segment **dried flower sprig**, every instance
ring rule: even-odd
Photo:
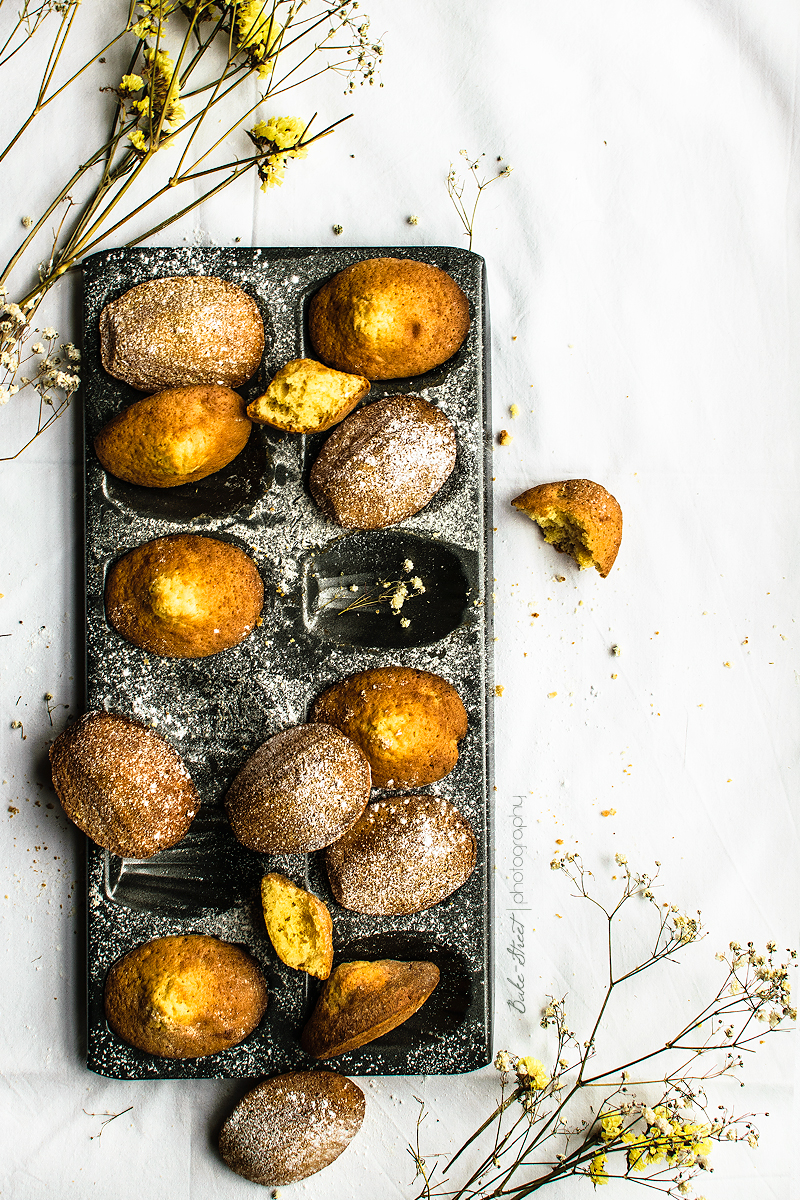
[[[452,163],[447,177],[447,190],[468,238],[468,249],[472,249],[474,233],[474,227],[479,201],[486,188],[492,183],[509,177],[513,169],[510,165],[499,166],[496,174],[484,178],[480,177],[479,172],[484,154],[479,155],[476,159],[471,159],[466,150],[461,150],[459,155],[467,160],[467,176],[460,176]],[[475,191],[471,209],[463,197],[469,179]],[[499,165],[504,161],[499,156],[496,161]]]
[[[363,590],[356,584],[338,588],[319,608],[335,606],[336,615],[340,616],[352,611],[371,610],[377,613],[381,604],[388,604],[392,614],[399,617],[407,599],[424,594],[427,589],[420,576],[412,574],[415,564],[409,558],[402,564],[406,578],[389,580],[379,579],[372,585]],[[406,627],[410,622],[406,619]]]
[[[551,1068],[537,1058],[499,1052],[494,1064],[500,1075],[500,1099],[497,1107],[449,1161],[440,1166],[443,1155],[425,1156],[420,1147],[420,1128],[426,1112],[421,1102],[415,1144],[408,1148],[423,1184],[417,1200],[527,1196],[555,1181],[581,1175],[597,1187],[619,1178],[676,1197],[692,1196],[699,1176],[712,1169],[710,1155],[715,1143],[744,1142],[753,1149],[759,1144],[755,1113],[738,1113],[721,1104],[713,1108],[706,1092],[711,1081],[724,1077],[739,1080],[745,1054],[786,1021],[796,1021],[788,975],[797,951],[780,961],[775,942],[768,942],[764,954],[734,942],[716,959],[724,965],[723,979],[711,998],[660,1045],[640,1053],[632,1052],[625,1062],[607,1070],[593,1066],[609,1002],[618,988],[663,962],[675,963],[681,953],[704,937],[700,914],[688,914],[655,898],[659,864],[653,874],[633,872],[623,854],[615,855],[623,876],[617,902],[608,907],[591,892],[592,875],[577,853],[554,858],[550,868],[563,872],[577,888],[577,895],[593,904],[606,918],[607,978],[599,1013],[585,1039],[570,1028],[565,998],[549,997],[539,1023],[555,1037]],[[619,967],[615,929],[621,910],[636,898],[652,906],[655,927],[638,962]],[[479,1159],[462,1183],[455,1183],[452,1168],[470,1149]]]
[[[11,153],[24,151],[24,133],[58,97],[88,78],[86,72],[123,39],[133,46],[128,66],[116,85],[102,89],[111,105],[109,132],[102,145],[82,155],[78,166],[37,219],[23,221],[25,234],[0,274],[0,298],[9,297],[9,282],[57,214],[62,214],[45,262],[39,264],[38,279],[19,286],[0,315],[3,336],[4,402],[31,385],[40,395],[39,420],[32,437],[6,459],[16,457],[66,410],[77,385],[74,369],[49,376],[45,397],[30,375],[18,376],[35,313],[50,289],[86,255],[132,232],[126,245],[138,244],[182,218],[253,169],[258,173],[264,190],[281,183],[289,160],[305,158],[309,145],[330,133],[346,116],[311,134],[312,119],[272,116],[244,129],[260,105],[329,71],[345,76],[348,93],[359,83],[374,84],[383,52],[383,43],[369,35],[369,19],[359,12],[359,0],[182,0],[129,0],[121,8],[116,28],[77,70],[60,80],[69,36],[91,38],[78,19],[80,0],[40,0],[23,5],[4,51],[0,34],[0,61],[34,35],[43,40],[43,68],[27,118],[0,152],[0,163]],[[224,152],[225,145],[245,132],[250,140],[250,153]],[[142,232],[143,217],[159,204],[165,209],[161,219]],[[185,183],[194,197],[181,208],[175,193]],[[250,80],[258,82],[258,99],[240,88]],[[169,164],[159,180],[153,162]],[[166,147],[178,152],[176,157],[159,154]],[[216,131],[218,115],[223,116],[222,133]],[[134,201],[134,186],[146,198]],[[45,22],[52,12],[57,18],[55,24]]]
[[[11,27],[3,36],[4,40],[0,44],[0,69],[31,39],[42,24],[53,13],[64,14],[67,9],[72,6],[72,0],[23,0],[15,15],[15,20]]]

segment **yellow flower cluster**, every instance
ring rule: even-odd
[[[131,30],[138,38],[143,39],[150,35],[157,35],[168,20],[168,16],[179,6],[174,0],[139,0],[139,4],[142,14],[136,23],[131,26]]]
[[[274,0],[244,0],[239,5],[236,17],[236,37],[239,50],[245,51],[252,65],[257,65],[259,77],[266,77],[269,73],[274,55],[270,53],[276,49],[283,31],[281,26],[274,18]]]
[[[550,1083],[550,1076],[541,1061],[531,1056],[525,1056],[518,1059],[516,1066],[516,1070],[520,1083],[536,1090],[543,1090]]]
[[[257,148],[264,156],[258,164],[258,172],[262,182],[262,190],[282,184],[287,163],[290,158],[307,158],[307,148],[299,144],[304,136],[306,127],[300,119],[293,117],[272,117],[267,122],[259,121],[250,132],[250,136]]]
[[[707,1166],[707,1156],[711,1150],[710,1129],[707,1124],[684,1122],[663,1106],[659,1106],[654,1110],[645,1110],[646,1132],[643,1136],[628,1131],[621,1133],[620,1140],[630,1145],[627,1156],[629,1168],[641,1173],[649,1166],[664,1162],[671,1166]]]
[[[145,48],[144,52],[145,64],[143,69],[147,82],[147,93],[141,98],[130,102],[131,113],[150,120],[155,127],[164,111],[163,127],[168,130],[178,124],[185,116],[185,109],[180,99],[177,78],[172,58],[166,50]],[[138,75],[124,75],[118,90],[124,96],[141,90],[145,85],[145,79]],[[129,136],[130,144],[141,153],[146,153],[148,143],[144,130],[136,129]]]
[[[619,1138],[623,1131],[624,1119],[622,1113],[612,1113],[601,1118],[601,1137],[604,1142],[609,1142]]]
[[[147,48],[144,52],[146,65],[144,70],[149,82],[149,98],[136,102],[134,106],[145,114],[150,103],[153,121],[156,122],[164,111],[164,123],[168,128],[177,125],[185,116],[185,109],[180,100],[178,79],[175,73],[174,63],[168,51],[160,49],[156,50]]]
[[[589,1168],[589,1176],[595,1186],[608,1184],[609,1178],[606,1171],[607,1163],[607,1156],[603,1153],[598,1153],[592,1158]]]

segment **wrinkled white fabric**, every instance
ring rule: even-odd
[[[287,168],[285,185],[264,195],[246,181],[160,235],[158,241],[274,245],[467,244],[444,187],[449,165],[485,151],[488,173],[500,155],[514,173],[486,190],[477,212],[474,249],[487,260],[492,321],[494,433],[507,428],[514,440],[495,449],[496,793],[496,1047],[548,1059],[548,1040],[538,1021],[546,995],[569,995],[573,1029],[587,1030],[605,969],[602,928],[548,864],[554,852],[576,848],[603,878],[614,872],[615,851],[642,867],[662,861],[663,898],[703,914],[710,936],[679,966],[636,981],[610,1013],[602,1062],[622,1061],[633,1036],[660,1039],[717,980],[714,952],[731,940],[797,942],[798,633],[790,602],[798,584],[798,498],[800,266],[797,153],[797,65],[800,10],[792,0],[583,0],[363,1],[376,33],[385,34],[384,85],[345,98],[339,82],[322,81],[306,98],[275,103],[268,113],[356,117]],[[245,1195],[246,1187],[215,1156],[214,1133],[245,1085],[240,1082],[119,1083],[92,1076],[85,1067],[82,840],[62,817],[48,784],[46,741],[64,725],[64,708],[49,720],[42,696],[79,708],[82,688],[81,435],[78,403],[56,428],[0,473],[2,524],[0,679],[3,960],[0,1035],[1,1193],[17,1200]],[[364,1080],[368,1116],[360,1135],[336,1165],[283,1195],[411,1198],[417,1095],[429,1105],[421,1143],[431,1153],[457,1147],[496,1102],[496,1072],[466,1077]],[[761,1149],[716,1147],[704,1193],[729,1200],[797,1197],[794,1042],[769,1038],[745,1069],[746,1089],[721,1090],[720,1100],[763,1113]],[[509,501],[529,485],[583,476],[604,484],[622,503],[625,531],[617,565],[605,581],[556,554]],[[21,217],[37,212],[101,128],[91,87],[66,129],[44,117],[4,169],[4,248],[15,249]],[[41,313],[64,336],[79,341],[77,286],[68,283]],[[6,75],[5,127],[21,106],[31,61],[21,57]],[[13,401],[0,412],[0,431],[11,446],[32,413]],[[589,1182],[572,1179],[550,1189],[554,1200],[588,1193]],[[621,944],[632,953],[647,913],[638,906]],[[128,1108],[101,1134],[102,1116]],[[609,1200],[629,1186],[611,1183]]]

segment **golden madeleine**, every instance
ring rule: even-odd
[[[267,1007],[267,986],[259,966],[249,954],[237,946],[208,935],[175,935],[157,938],[136,947],[112,967],[107,978],[104,997],[106,1016],[110,1027],[120,1038],[137,1048],[155,1056],[171,1058],[193,1058],[213,1054],[240,1043],[258,1025]]]
[[[290,967],[325,980],[330,974],[333,956],[332,935],[332,918],[326,905],[315,896],[294,884],[291,880],[277,873],[269,873],[262,878],[261,887],[262,908],[268,934],[279,959]]]
[[[370,382],[362,376],[340,372],[311,359],[295,359],[283,366],[272,379],[266,391],[247,407],[247,414],[253,420],[292,433],[312,434],[325,431],[345,418],[370,390]]]
[[[310,719],[336,726],[360,747],[370,764],[374,786],[398,789],[414,788],[437,781],[453,771],[459,756],[458,744],[467,733],[467,715],[462,701],[453,686],[435,673],[396,665],[369,669],[332,684],[315,700]]]
[[[316,1059],[327,1059],[359,1047],[394,1029],[407,1020],[424,1004],[439,982],[440,973],[435,964],[423,961],[405,962],[387,959],[376,961],[357,961],[340,964],[328,979],[300,1039],[302,1048]]]
[[[113,417],[94,439],[95,450],[102,465],[113,476],[141,486],[165,488],[198,481],[218,471],[232,461],[246,445],[252,428],[243,398],[228,387],[196,385],[167,389],[142,398]]]
[[[615,497],[599,484],[584,478],[540,485],[527,490],[510,502],[539,525],[546,541],[559,551],[568,553],[582,569],[594,566],[603,578],[608,575],[616,559],[622,536],[622,511]]]
[[[133,549],[116,562],[108,573],[105,591],[106,616],[120,635],[146,651],[167,657],[202,658],[235,646],[252,632],[263,606],[263,583],[253,560],[238,547],[214,538],[179,534],[156,539]]]
[[[240,387],[257,371],[265,346],[264,325],[256,302],[237,285],[213,276],[189,275],[148,280],[133,287],[103,309],[100,318],[100,342],[102,365],[108,373],[144,393],[187,384],[207,384]]]
[[[371,380],[406,378],[424,373],[449,359],[463,343],[470,325],[469,302],[457,283],[442,269],[413,259],[380,257],[358,261],[328,280],[312,299],[309,311],[309,327],[312,344],[322,360],[337,369],[362,375]]]

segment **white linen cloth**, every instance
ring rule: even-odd
[[[385,35],[384,86],[344,98],[338,80],[269,106],[268,113],[356,117],[288,168],[284,187],[262,195],[252,178],[161,234],[158,240],[277,245],[466,244],[444,186],[449,164],[464,169],[460,150],[510,162],[514,174],[488,188],[478,207],[474,249],[487,260],[492,321],[494,426],[513,434],[511,445],[495,448],[496,701],[496,1047],[548,1058],[548,1036],[538,1025],[546,994],[569,994],[574,1028],[585,1029],[605,969],[601,926],[548,863],[557,849],[580,849],[590,867],[607,877],[620,850],[638,867],[663,862],[664,898],[703,914],[710,937],[689,952],[690,968],[669,967],[636,983],[610,1015],[608,1060],[622,1061],[631,1025],[664,1035],[717,978],[713,953],[731,940],[797,942],[798,635],[790,599],[798,581],[800,225],[797,150],[799,5],[791,0],[561,0],[364,1],[375,32]],[[81,433],[79,403],[16,462],[2,465],[1,641],[3,998],[0,1007],[0,1193],[18,1200],[245,1195],[249,1185],[227,1170],[214,1151],[215,1132],[244,1086],[241,1081],[121,1083],[97,1078],[83,1066],[85,983],[82,839],[64,818],[49,786],[46,742],[63,727],[66,710],[56,708],[51,729],[43,694],[76,711],[82,703]],[[497,1078],[492,1068],[468,1077],[366,1080],[367,1117],[361,1134],[332,1168],[282,1193],[307,1197],[411,1197],[417,1095],[429,1105],[421,1142],[430,1152],[456,1149],[495,1103]],[[697,1188],[712,1200],[797,1197],[794,1041],[783,1035],[768,1040],[744,1071],[747,1089],[721,1088],[720,1099],[762,1113],[760,1150],[734,1145],[713,1150],[715,1173]],[[620,499],[626,525],[618,564],[605,581],[556,554],[508,501],[530,485],[572,477],[594,478]],[[44,116],[3,170],[4,246],[15,248],[22,216],[34,215],[91,142],[95,106],[91,89],[64,134]],[[79,341],[77,288],[66,284],[39,314],[65,337]],[[5,126],[22,110],[31,58],[21,54],[5,76]],[[524,966],[508,953],[515,886],[523,892]],[[32,416],[19,400],[0,412],[5,446]],[[588,1180],[568,1180],[551,1188],[552,1200],[590,1194]],[[512,878],[515,829],[523,832],[521,879]],[[102,1115],[132,1107],[99,1137]],[[611,1183],[610,1200],[630,1186]]]

